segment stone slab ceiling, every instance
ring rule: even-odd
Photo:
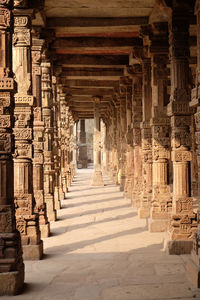
[[[139,35],[140,26],[148,23],[151,14],[155,5],[156,0],[109,0],[46,0],[44,10],[47,27],[55,31],[55,39],[50,46],[56,55],[55,64],[62,68],[60,79],[70,99],[69,102],[71,107],[77,114],[81,118],[89,118],[93,116],[92,96],[102,96],[102,112],[108,103],[112,101],[113,96],[119,86],[119,78],[125,75],[125,68],[129,63],[129,57],[133,50],[133,46],[142,45],[142,41]]]

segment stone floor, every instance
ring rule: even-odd
[[[82,300],[128,300],[151,299],[155,300],[170,299],[200,299],[200,291],[192,287],[185,277],[184,261],[188,256],[168,256],[162,251],[164,234],[151,233],[147,232],[147,221],[138,219],[136,212],[130,205],[128,200],[124,199],[118,187],[114,185],[105,177],[105,187],[90,187],[92,170],[79,170],[74,182],[69,191],[68,197],[62,204],[63,209],[58,212],[58,221],[51,224],[52,236],[44,240],[45,256],[42,261],[26,262],[26,283],[23,295],[15,296],[15,299],[25,300],[38,299],[44,300],[53,299]],[[13,299],[13,297],[1,297],[1,299]]]

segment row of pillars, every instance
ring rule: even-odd
[[[128,70],[127,75],[119,81],[119,89],[109,107],[109,113],[104,118],[105,126],[105,165],[101,166],[120,187],[126,196],[137,210],[139,218],[148,218],[150,232],[168,232],[165,246],[169,254],[192,254],[191,259],[187,266],[187,273],[196,286],[200,287],[200,242],[199,212],[194,209],[194,198],[199,200],[200,174],[200,154],[199,150],[200,142],[199,136],[200,128],[199,80],[200,56],[200,0],[196,4],[195,12],[197,16],[197,71],[195,88],[192,90],[189,61],[190,54],[189,39],[189,31],[190,9],[188,1],[172,1],[172,8],[168,23],[155,23],[142,28],[141,33],[147,43],[142,49],[135,49],[134,55],[138,62]]]
[[[40,38],[40,31],[31,28],[35,10],[28,8],[26,1],[15,1],[7,0],[0,0],[0,50],[1,54],[0,63],[0,295],[15,294],[21,290],[24,282],[24,268],[23,259],[41,259],[43,255],[43,243],[42,238],[48,237],[50,233],[50,222],[56,220],[56,212],[61,206],[60,201],[64,199],[75,173],[75,165],[73,155],[75,142],[74,135],[75,118],[69,109],[63,87],[58,81],[58,74],[54,71],[46,50],[48,45],[46,40]]]

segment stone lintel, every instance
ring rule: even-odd
[[[121,18],[86,18],[68,17],[66,17],[61,18],[48,18],[47,21],[47,26],[52,28],[61,27],[104,27],[119,26],[138,25],[147,24],[148,22],[148,17],[141,17]]]
[[[103,56],[95,55],[83,55],[69,54],[67,55],[58,55],[57,60],[58,58],[57,64],[59,64],[59,61],[63,66],[68,65],[83,65],[81,66],[88,65],[114,65],[123,65],[125,66],[129,64],[129,56],[127,55],[114,55],[116,56],[110,55]]]

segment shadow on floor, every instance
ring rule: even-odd
[[[67,214],[63,215],[59,217],[58,216],[58,220],[63,220],[68,219],[75,218],[88,215],[101,213],[115,210],[127,208],[129,208],[132,206],[129,204],[126,204],[122,205],[111,207],[97,209],[85,211],[81,212],[83,213]]]
[[[61,226],[51,231],[51,236],[57,236],[66,232],[70,232],[76,230],[86,228],[89,226],[90,226],[98,224],[102,224],[115,221],[122,220],[126,220],[132,218],[133,218],[138,214],[134,212],[123,215],[119,215],[115,217],[111,218],[107,218],[98,221],[94,220],[90,222],[79,224],[72,225],[66,226]],[[147,224],[146,227],[144,228],[147,228]]]
[[[86,240],[70,244],[66,243],[66,245],[61,245],[53,247],[48,248],[46,248],[51,250],[51,253],[55,253],[62,252],[67,253],[81,249],[87,246],[95,245],[95,244],[99,243],[113,239],[123,237],[123,236],[137,234],[147,230],[147,226],[143,227],[140,227],[127,230],[120,232],[103,236],[95,239],[90,240]]]
[[[113,198],[109,198],[105,199],[105,198],[102,200],[92,200],[84,202],[85,201],[81,202],[74,202],[74,204],[62,204],[62,209],[66,209],[70,208],[83,206],[86,205],[92,205],[100,203],[116,201],[121,199],[121,197],[111,197]],[[79,198],[84,198],[89,196],[88,194],[87,196],[79,197],[74,197],[66,199],[65,203],[68,199],[69,200],[73,199],[78,198],[77,200],[81,199]],[[90,195],[91,198],[94,195]]]
[[[77,199],[77,200],[81,198],[91,197],[93,196],[97,196],[111,194],[118,194],[123,192],[117,191],[113,191],[115,192],[109,191],[111,192],[106,192],[92,193],[92,190],[88,189],[84,189],[86,190],[90,190],[91,192],[91,194],[83,194],[82,196],[78,195],[80,196],[71,196],[70,194],[70,190],[68,194],[67,193],[67,198],[65,200]],[[81,191],[82,193],[83,190],[77,190],[74,192],[73,190],[73,193],[79,192]]]

